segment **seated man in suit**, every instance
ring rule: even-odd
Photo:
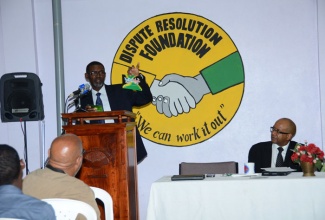
[[[30,219],[37,220],[55,220],[56,218],[55,213],[52,206],[40,200],[27,195],[24,195],[21,190],[22,188],[22,183],[23,169],[25,168],[25,164],[23,160],[20,160],[19,156],[16,150],[12,147],[8,145],[0,144],[0,212],[0,218]]]
[[[99,220],[100,218],[100,212],[96,202],[94,193],[90,187],[82,181],[76,178],[75,177],[81,167],[83,159],[83,147],[81,139],[77,136],[73,134],[64,134],[54,139],[48,152],[49,157],[48,162],[45,168],[36,170],[27,175],[23,181],[23,191],[25,194],[33,196],[40,199],[53,198],[62,198],[78,200],[85,202],[92,206],[95,210]]]
[[[252,146],[249,152],[248,158],[248,162],[252,162],[255,163],[255,172],[260,174],[263,170],[260,168],[279,167],[289,167],[293,169],[301,170],[298,164],[294,163],[291,159],[292,151],[297,143],[291,139],[296,135],[296,125],[291,119],[287,118],[282,118],[277,120],[274,125],[270,128],[271,134],[271,141],[263,142],[258,143]]]

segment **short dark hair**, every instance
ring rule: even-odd
[[[12,147],[8,145],[4,144],[0,144],[0,185],[6,185],[11,184],[15,181],[14,180],[18,178],[21,170],[20,163],[20,159],[18,154],[16,150]]]
[[[89,63],[86,68],[86,73],[89,73],[89,68],[92,66],[96,65],[100,65],[104,67],[104,71],[105,69],[105,68],[103,64],[98,61],[93,61]]]

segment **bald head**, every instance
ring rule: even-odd
[[[82,160],[82,154],[83,148],[81,139],[77,136],[73,134],[65,134],[63,135],[58,137],[54,139],[49,150],[49,164],[54,167],[62,170],[66,173],[74,177],[79,170],[81,166]]]
[[[280,146],[284,146],[288,144],[295,135],[296,133],[296,126],[294,122],[290,119],[286,118],[282,118],[278,120],[277,120],[271,129],[271,139],[272,143],[276,144]]]
[[[290,138],[293,138],[295,136],[296,132],[296,126],[295,124],[291,119],[287,118],[282,118],[278,120],[277,120],[276,124],[279,123],[283,124],[283,125],[285,132],[289,133],[293,136]]]

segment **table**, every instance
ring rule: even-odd
[[[263,177],[235,177],[218,175],[200,180],[171,181],[171,176],[165,176],[153,183],[151,187],[150,195],[147,213],[147,220],[229,220],[233,219],[238,220],[298,220],[302,219],[307,220],[325,220],[325,172],[316,172],[316,177],[302,177],[302,173],[295,172],[285,176]]]

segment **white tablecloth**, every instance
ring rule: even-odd
[[[220,175],[202,180],[171,181],[170,176],[163,177],[152,184],[147,214],[147,220],[244,220],[325,220],[325,173],[320,173],[316,172],[316,177],[302,177],[302,173],[292,173],[287,176],[265,177],[256,178],[244,177],[223,177]]]

